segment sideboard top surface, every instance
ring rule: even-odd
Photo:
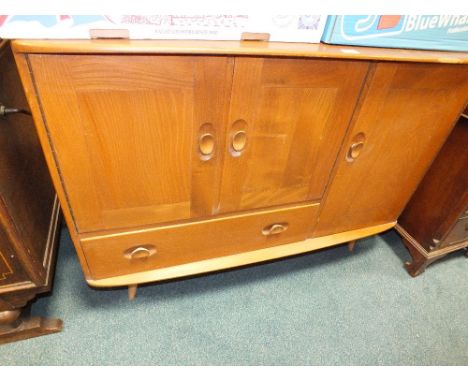
[[[100,39],[96,40],[14,40],[13,49],[20,53],[69,54],[177,54],[214,55],[273,56],[355,59],[362,60],[397,61],[468,64],[468,52],[425,51],[421,50],[364,47],[321,44],[268,42],[256,41],[217,41],[195,40],[147,40]]]

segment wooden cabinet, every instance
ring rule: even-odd
[[[16,41],[16,58],[35,118],[41,143],[87,280],[93,286],[129,285],[222,269],[282,257],[361,238],[391,228],[450,131],[468,96],[468,54],[406,51],[362,48],[344,53],[340,47],[306,44],[218,42]]]
[[[461,117],[403,212],[398,221],[397,229],[414,260],[406,265],[411,276],[416,276],[423,272],[427,266],[433,262],[454,251],[468,247],[468,123],[468,117]]]
[[[0,344],[60,331],[63,323],[59,320],[36,317],[28,317],[27,303],[39,294],[50,291],[52,282],[55,259],[55,248],[58,237],[59,221],[59,207],[31,116],[27,114],[29,109],[14,62],[13,56],[8,43],[0,40],[0,222]]]

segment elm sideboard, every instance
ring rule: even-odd
[[[132,298],[138,284],[213,271],[274,259],[353,241],[392,228],[465,107],[468,93],[468,53],[458,53],[348,47],[293,43],[200,41],[136,41],[114,40],[66,41],[15,40],[15,57],[31,107],[42,146],[86,280],[93,287],[128,286]]]

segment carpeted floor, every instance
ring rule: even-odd
[[[345,245],[271,263],[179,281],[155,284],[139,288],[137,300],[127,301],[127,289],[93,290],[85,283],[67,231],[63,229],[53,294],[37,300],[33,305],[32,313],[62,318],[65,326],[62,333],[0,346],[0,365],[468,365],[468,261],[461,250],[432,265],[418,278],[412,279],[403,268],[403,262],[410,257],[394,231],[358,242],[354,254],[349,254]]]

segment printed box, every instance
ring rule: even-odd
[[[0,37],[7,39],[84,39],[104,37],[116,37],[134,39],[192,39],[215,40],[240,40],[244,34],[261,36],[271,41],[298,42],[319,43],[322,35],[327,15],[267,15],[261,16],[239,15],[99,15],[92,16],[86,15],[51,15],[47,16],[41,15],[30,16],[20,15],[3,16],[0,19]]]
[[[329,16],[325,28],[322,38],[322,42],[333,44],[401,48],[411,48],[433,50],[468,51],[468,15],[363,15],[355,16]]]

